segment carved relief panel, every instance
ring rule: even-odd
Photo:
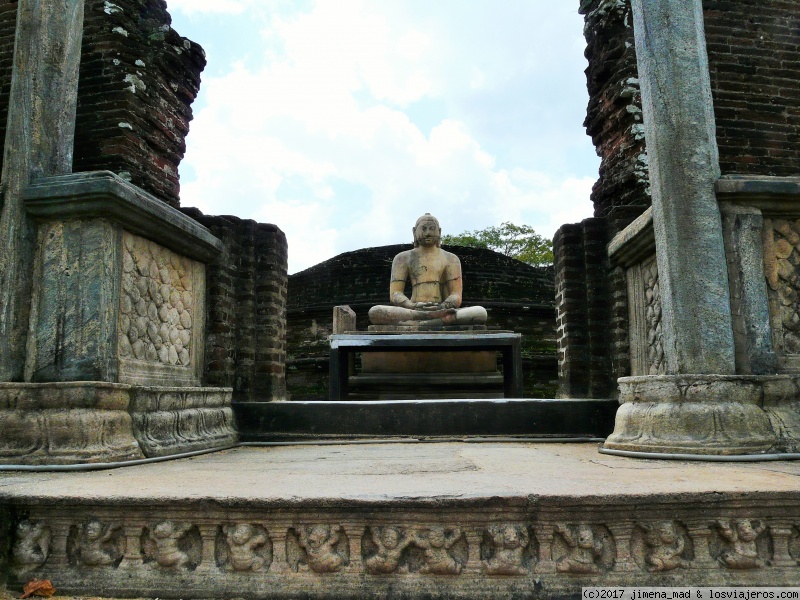
[[[194,384],[199,380],[198,369],[202,363],[201,357],[204,310],[203,302],[205,279],[204,265],[172,251],[154,242],[123,231],[122,240],[122,264],[118,334],[118,352],[120,360],[120,382],[132,383]]]
[[[666,373],[662,328],[661,298],[657,263],[655,255],[630,267],[627,271],[628,300],[629,304],[629,337],[632,375],[662,375]]]
[[[782,367],[787,370],[800,370],[800,273],[797,268],[800,263],[800,219],[773,219],[765,218],[763,234],[764,269],[767,282],[767,289],[774,347]]]

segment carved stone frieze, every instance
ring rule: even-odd
[[[189,524],[165,520],[143,529],[141,537],[141,552],[144,562],[154,564],[159,568],[175,570],[180,569],[194,570],[200,564],[202,555],[202,540],[198,528]]]
[[[741,519],[721,519],[712,524],[713,535],[709,543],[709,549],[712,556],[730,569],[759,569],[769,562],[772,556],[772,546],[771,539],[765,525],[761,520]]]
[[[51,539],[52,535],[50,527],[38,521],[23,520],[17,524],[15,539],[12,550],[12,555],[15,566],[24,570],[39,568],[46,562],[50,554]]]
[[[379,574],[385,574],[397,572],[408,572],[408,554],[407,550],[413,539],[411,532],[405,528],[394,526],[385,526],[381,527],[367,527],[362,540],[362,551],[365,567],[370,573]]]
[[[245,523],[238,523],[229,525],[220,526],[216,540],[215,554],[217,566],[223,569],[238,572],[260,572],[268,570],[272,560],[272,542],[264,526]]]
[[[125,541],[124,532],[121,525],[117,523],[105,523],[96,519],[92,519],[84,523],[70,527],[67,543],[67,557],[70,564],[77,566],[96,567],[107,566],[118,567],[125,552]]]
[[[654,572],[664,572],[688,566],[694,556],[692,541],[683,525],[674,521],[665,520],[651,523],[640,523],[635,526],[631,541],[631,553],[639,567]]]
[[[343,528],[338,525],[315,524],[299,526],[290,529],[287,535],[286,550],[287,559],[292,570],[296,572],[304,566],[316,573],[329,573],[336,572],[349,563],[349,546],[347,537]]]
[[[555,527],[555,533],[552,546],[552,555],[556,563],[557,571],[564,573],[587,574],[597,574],[609,570],[613,567],[615,556],[615,546],[612,534],[605,526],[599,525],[558,523]]]
[[[419,570],[422,573],[431,573],[439,575],[460,573],[467,560],[468,548],[466,537],[458,527],[432,526],[413,529],[413,544],[422,550],[424,563]]]
[[[483,572],[492,575],[524,575],[530,572],[531,567],[536,561],[537,543],[534,535],[526,525],[509,523],[491,525],[486,529],[481,547],[481,561]]]

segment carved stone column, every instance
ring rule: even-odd
[[[25,210],[21,191],[34,179],[43,176],[66,174],[71,171],[77,98],[78,78],[83,30],[84,0],[19,0],[14,60],[8,103],[9,107],[2,177],[4,187],[0,204],[0,381],[22,381],[34,254],[35,230]]]
[[[652,224],[657,270],[655,277],[659,299],[657,305],[646,309],[658,311],[664,373],[619,379],[620,403],[614,431],[604,445],[612,451],[707,454],[747,454],[767,451],[778,441],[760,404],[760,389],[736,375],[731,305],[722,223],[714,187],[720,175],[715,123],[701,0],[633,0],[634,27],[652,195]],[[637,234],[626,229],[608,247],[629,242]]]

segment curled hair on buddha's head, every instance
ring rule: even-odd
[[[416,231],[421,222],[426,221],[433,221],[436,225],[439,234],[435,245],[440,248],[441,246],[441,227],[437,218],[433,216],[429,213],[425,213],[424,215],[418,218],[412,230],[413,238],[413,244],[414,248],[419,246],[417,239]]]

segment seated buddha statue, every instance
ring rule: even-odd
[[[486,309],[479,306],[461,308],[463,283],[461,265],[457,256],[441,249],[441,230],[438,219],[427,213],[418,219],[413,229],[414,247],[395,256],[392,264],[390,288],[390,305],[380,305],[372,307],[369,312],[370,322],[374,325],[414,325],[424,328],[445,325],[472,325],[485,324],[487,317]],[[411,299],[405,295],[406,286],[409,282],[411,287]]]

